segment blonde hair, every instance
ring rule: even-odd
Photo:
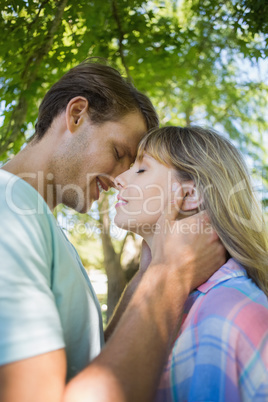
[[[212,130],[194,126],[182,128],[170,126],[151,130],[142,140],[139,146],[137,159],[141,159],[145,152],[161,163],[176,168],[180,182],[193,180],[196,186],[197,193],[201,195],[202,199],[201,209],[206,209],[212,224],[228,253],[246,268],[248,274],[263,291],[268,295],[268,237],[261,206],[254,194],[249,174],[243,158],[238,150],[225,138]]]

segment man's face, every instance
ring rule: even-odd
[[[54,176],[54,188],[56,188],[57,204],[61,202],[79,212],[85,213],[90,207],[93,201],[99,199],[100,189],[102,188],[106,190],[113,185],[114,178],[129,168],[130,164],[134,162],[138,144],[141,139],[146,132],[147,128],[143,118],[140,113],[136,112],[127,115],[116,122],[107,122],[100,124],[93,124],[89,118],[82,124],[77,133],[71,136],[65,145],[60,155],[57,156],[52,163],[52,167]]]

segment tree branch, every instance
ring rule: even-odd
[[[135,235],[131,232],[127,232],[127,233],[121,245],[121,246],[120,250],[118,254],[119,258],[119,261],[121,261],[121,257],[124,250],[124,248],[126,241],[129,236],[133,236],[132,237]]]
[[[38,12],[37,12],[35,17],[32,22],[28,25],[27,30],[28,28],[28,33],[30,33],[30,28],[35,24],[39,17],[40,13],[43,8],[45,4],[49,3],[49,0],[44,0],[44,1],[40,3],[38,10]]]
[[[119,50],[121,61],[124,67],[128,79],[132,79],[131,78],[128,67],[125,60],[124,51],[123,41],[124,39],[124,34],[119,16],[117,2],[116,0],[112,0],[112,8],[113,16],[116,22],[119,35],[118,43],[119,45]]]
[[[21,75],[21,78],[24,82],[20,96],[17,105],[13,110],[10,120],[5,133],[2,138],[1,143],[1,154],[7,151],[10,143],[14,141],[18,135],[18,133],[25,120],[27,112],[28,107],[26,99],[24,93],[30,88],[31,84],[35,81],[38,71],[38,69],[44,57],[49,51],[53,44],[53,39],[58,28],[61,22],[65,7],[66,7],[68,0],[60,0],[58,4],[54,19],[53,20],[47,34],[38,50],[32,55],[28,59],[25,65],[25,67]],[[29,66],[33,65],[34,69],[29,70]],[[7,139],[7,137],[10,130],[12,131]]]

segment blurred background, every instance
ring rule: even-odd
[[[255,189],[267,216],[268,200],[268,121],[267,112],[268,90],[268,0],[164,0],[160,1],[124,0],[58,0],[27,0],[0,1],[0,126],[0,166],[17,153],[32,136],[40,102],[50,86],[72,67],[90,56],[102,57],[132,81],[136,87],[150,97],[160,116],[161,125],[178,125],[195,124],[212,127],[227,136],[243,153],[252,174]],[[120,295],[126,284],[138,268],[141,239],[131,233],[116,228],[113,223],[115,195],[112,189],[108,194],[103,194],[88,214],[80,215],[60,205],[55,211],[55,215],[64,230],[77,249],[93,283],[101,304],[105,322],[109,318]]]

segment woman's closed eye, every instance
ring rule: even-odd
[[[135,173],[141,173],[145,172],[145,169],[140,169]]]

